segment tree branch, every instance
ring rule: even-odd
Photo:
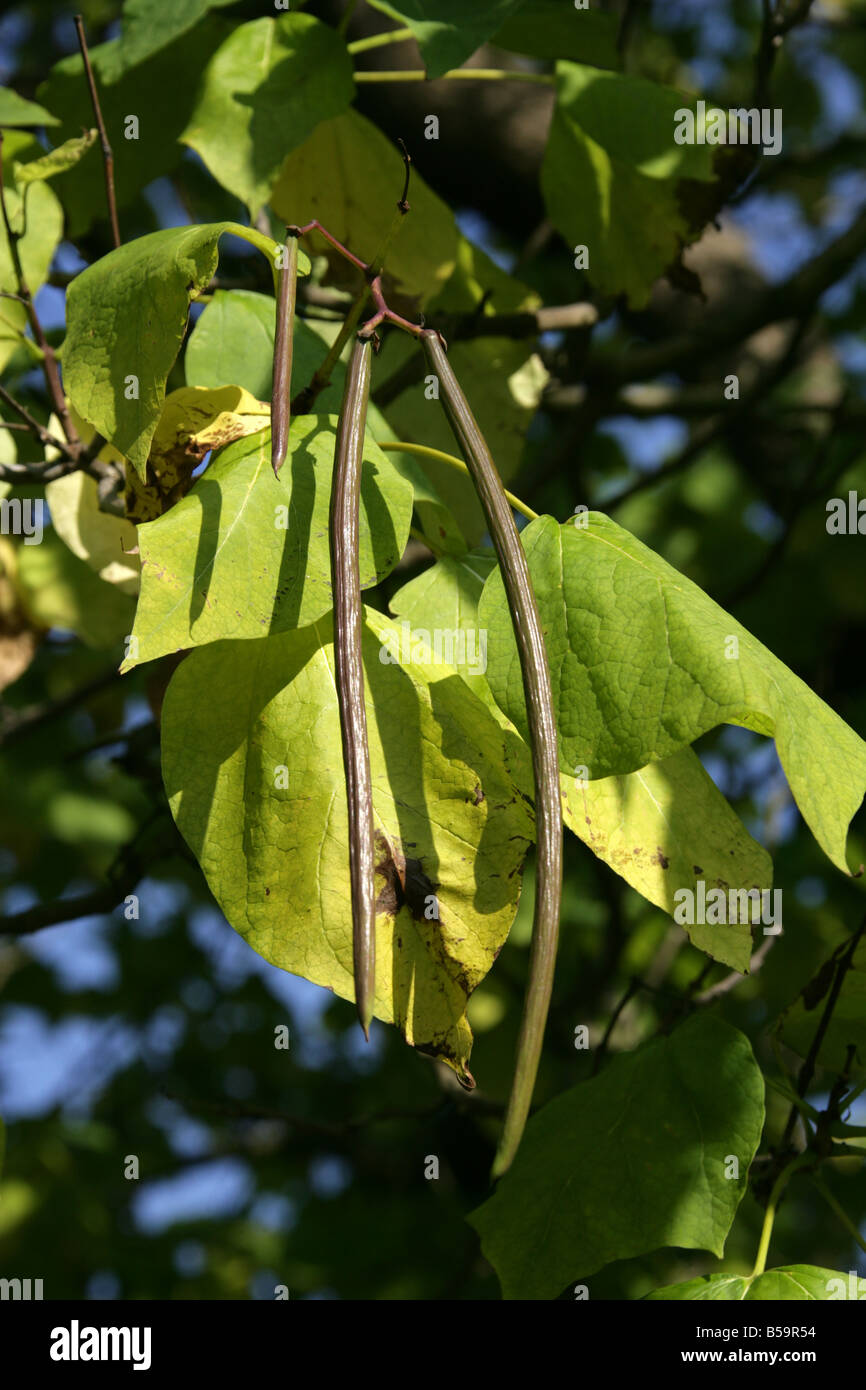
[[[23,427],[29,430],[43,445],[56,448],[70,461],[77,464],[78,454],[69,444],[56,438],[48,429],[41,424],[0,384],[0,399],[18,414],[24,423]],[[27,468],[27,465],[15,465],[16,468]]]
[[[866,929],[865,917],[851,939],[837,953],[834,979],[818,1026],[798,1077],[796,1089],[799,1096],[804,1097],[812,1081],[817,1065],[817,1059],[848,971],[851,967],[857,947]],[[792,1106],[781,1141],[781,1151],[785,1150],[790,1142],[798,1114],[797,1106]]]
[[[115,197],[113,152],[104,123],[95,79],[90,60],[85,31],[83,16],[79,13],[74,19],[95,118],[99,133],[103,159],[106,192],[112,236],[115,249],[121,245]]]
[[[694,330],[625,354],[617,361],[590,359],[585,378],[595,386],[612,386],[651,379],[667,372],[679,370],[709,353],[716,358],[733,345],[747,339],[770,323],[798,318],[810,312],[821,295],[844,274],[855,259],[866,250],[866,213],[864,209],[844,233],[785,282],[771,287],[751,301],[729,313],[710,316]]]

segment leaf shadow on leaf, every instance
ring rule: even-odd
[[[422,952],[439,961],[446,972],[454,977],[454,966],[443,949],[437,920],[425,917],[425,902],[438,888],[440,863],[432,835],[422,842],[419,837],[431,816],[424,785],[419,697],[409,675],[398,666],[368,659],[365,664],[365,675],[374,704],[374,717],[382,710],[381,719],[377,719],[388,777],[389,790],[394,799],[400,833],[399,842],[393,841],[376,828],[376,870],[385,880],[377,900],[377,915],[383,911],[394,918],[392,945],[393,1010],[396,1019],[411,1021],[412,1035],[418,1030],[414,1014],[416,962]],[[388,726],[395,714],[395,683],[399,681],[399,746],[388,737]],[[365,622],[365,634],[370,644],[381,645],[375,632]],[[435,1043],[427,1050],[435,1054]]]
[[[284,488],[250,456],[250,486],[273,489],[276,526],[276,509],[286,504],[288,509],[277,582],[274,592],[269,623],[262,620],[262,635],[300,627],[305,585],[316,582],[307,574],[317,485],[329,486],[330,478],[323,480],[321,462],[309,446],[320,435],[329,435],[327,417],[323,417],[312,433],[295,442],[285,466],[293,481],[287,504]],[[222,485],[204,473],[191,492],[201,507],[194,571],[195,581],[190,592],[189,631],[209,604],[209,594],[218,552],[222,510]],[[399,557],[401,548],[387,504],[376,483],[382,472],[374,462],[364,460],[361,479],[361,505],[369,530],[377,574],[387,573]],[[331,586],[325,578],[318,581],[326,590],[323,606],[331,604]],[[264,432],[265,447],[269,447],[269,431]],[[253,556],[246,556],[246,563],[254,563]]]
[[[446,835],[453,816],[447,801],[431,798],[429,785],[425,784],[419,692],[407,672],[398,665],[371,660],[367,645],[365,672],[386,766],[389,792],[395,804],[400,838],[391,841],[377,828],[377,871],[385,880],[377,901],[377,911],[393,916],[392,967],[394,1015],[416,1038],[429,1023],[430,1006],[415,988],[421,959],[435,963],[438,986],[443,995],[442,1032],[417,1049],[429,1055],[453,1058],[453,1021],[464,1014],[466,1000],[484,975],[467,970],[460,956],[467,956],[463,940],[437,896],[442,871],[435,834]],[[496,812],[507,810],[507,803],[485,805],[483,768],[489,739],[500,746],[503,732],[479,699],[471,738],[466,725],[467,686],[456,672],[430,684],[430,707],[441,735],[441,754],[467,767],[465,802],[485,818],[475,856],[469,851],[459,859],[484,864],[502,854],[501,833]],[[520,862],[508,873],[488,875],[480,882],[470,867],[474,912],[491,918],[510,903],[515,892],[509,880],[520,871]],[[452,862],[447,872],[451,892],[458,888]],[[456,1072],[463,1085],[475,1085],[466,1069]],[[365,630],[367,642],[381,643],[367,623]],[[400,739],[388,732],[399,717]],[[425,962],[424,977],[430,979],[430,964]],[[432,903],[441,916],[429,915]],[[520,795],[512,788],[512,802]],[[531,841],[527,834],[523,852]]]
[[[442,751],[450,759],[462,761],[473,767],[472,755],[476,748],[480,750],[487,736],[507,747],[513,738],[516,743],[518,736],[504,731],[479,698],[476,715],[477,746],[468,742],[456,717],[457,712],[466,705],[466,683],[459,674],[436,683],[431,689],[431,707],[442,732]],[[499,790],[508,800],[494,800],[480,775],[473,791],[473,801],[479,805],[487,801],[487,818],[477,851],[478,857],[486,857],[489,842],[498,842],[498,814],[507,810],[510,804],[520,800],[524,803],[530,822],[524,847],[527,851],[534,840],[534,811],[530,797],[513,786],[507,794],[503,785]],[[476,882],[473,905],[478,912],[487,915],[501,910],[510,899],[509,879],[522,871],[522,862],[504,875],[490,874],[481,885]]]
[[[216,539],[218,535],[221,513],[220,488],[205,476],[197,483],[196,491],[201,508],[201,519],[194,570],[195,579],[190,590],[189,626],[190,630],[208,602],[207,587],[201,589],[199,581],[212,575],[216,552]]]
[[[266,79],[252,93],[234,92],[232,99],[236,105],[250,109],[249,143],[249,162],[256,184],[272,182],[278,173],[279,161],[274,167],[274,126],[278,123],[286,132],[283,156],[299,145],[311,134],[316,121],[309,111],[309,89],[306,84],[315,80],[315,66],[299,61],[299,54],[289,54],[270,71]]]

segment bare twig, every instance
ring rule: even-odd
[[[73,461],[77,460],[78,454],[66,443],[58,439],[45,427],[38,422],[4,387],[0,384],[0,399],[4,402],[20,416],[23,422],[23,427],[29,430],[44,446],[55,447],[69,459]]]
[[[771,323],[792,320],[810,312],[823,292],[833,284],[866,249],[866,213],[864,209],[844,233],[788,279],[745,302],[738,301],[733,311],[712,316],[690,331],[671,337],[660,343],[638,348],[613,361],[608,357],[588,363],[587,378],[595,389],[622,385],[627,382],[647,380],[689,365],[698,356],[706,356],[709,348],[713,356],[722,356],[731,346],[748,338]]]
[[[627,0],[621,16],[616,39],[616,47],[621,63],[624,62],[626,52],[632,29],[638,13],[645,0]]]
[[[121,679],[117,669],[112,667],[100,673],[84,684],[49,702],[38,704],[14,713],[8,712],[0,729],[0,746],[11,744],[46,723],[85,703],[93,696],[101,693]]]
[[[800,1070],[796,1088],[799,1097],[804,1097],[814,1076],[819,1052],[827,1031],[847,973],[853,963],[854,955],[866,928],[866,917],[851,938],[837,953],[834,978],[817,1028],[807,1055]],[[799,1112],[796,1106],[791,1107],[779,1149],[784,1152],[790,1142]]]
[[[591,1073],[592,1077],[597,1074],[607,1049],[611,1035],[622,1012],[641,987],[642,983],[639,977],[632,977],[611,1015],[602,1038],[595,1054]]]
[[[747,976],[737,970],[732,972],[700,994],[695,995],[695,1004],[706,1005],[725,995],[742,983],[744,979],[752,976],[759,970],[777,938],[776,936],[767,936],[761,945],[752,955],[749,964]]]
[[[121,244],[116,205],[114,181],[114,164],[113,151],[106,130],[103,118],[95,79],[90,59],[85,32],[83,15],[77,14],[74,19],[92,104],[99,133],[102,152],[108,209],[114,247],[118,248]]]

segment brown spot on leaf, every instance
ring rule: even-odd
[[[699,875],[703,872],[702,867],[697,865],[693,865],[693,871],[696,876]]]
[[[661,847],[657,847],[656,853],[651,861],[657,863],[663,870],[667,870],[669,867],[669,860],[663,853]]]
[[[427,923],[429,919],[424,915],[428,899],[436,894],[436,887],[424,872],[422,861],[404,857],[396,847],[391,845],[381,831],[377,831],[375,836],[376,862],[375,869],[385,878],[385,884],[376,901],[376,911],[396,917],[402,906],[407,906],[415,920]]]

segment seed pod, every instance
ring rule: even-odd
[[[368,1037],[375,995],[375,912],[373,812],[362,660],[362,614],[359,561],[359,520],[361,469],[370,383],[372,346],[369,338],[356,337],[347,373],[336,441],[330,512],[330,539],[334,608],[335,667],[349,817],[349,848],[353,935],[353,959],[356,1005],[364,1034]]]
[[[528,1114],[541,1051],[554,974],[562,890],[562,830],[557,737],[549,670],[538,610],[523,549],[506,495],[492,456],[448,360],[443,342],[434,330],[425,330],[421,335],[424,352],[439,381],[445,411],[465,459],[482,506],[498,557],[514,628],[523,678],[533,762],[537,835],[537,877],[529,977],[517,1049],[515,1071],[503,1131],[493,1168],[493,1177],[498,1177],[509,1167],[520,1142]]]
[[[275,344],[271,406],[271,455],[273,471],[276,477],[286,457],[290,417],[291,383],[293,344],[293,325],[295,310],[298,255],[298,237],[288,229],[284,246],[286,264],[280,268],[278,300],[276,315]]]

